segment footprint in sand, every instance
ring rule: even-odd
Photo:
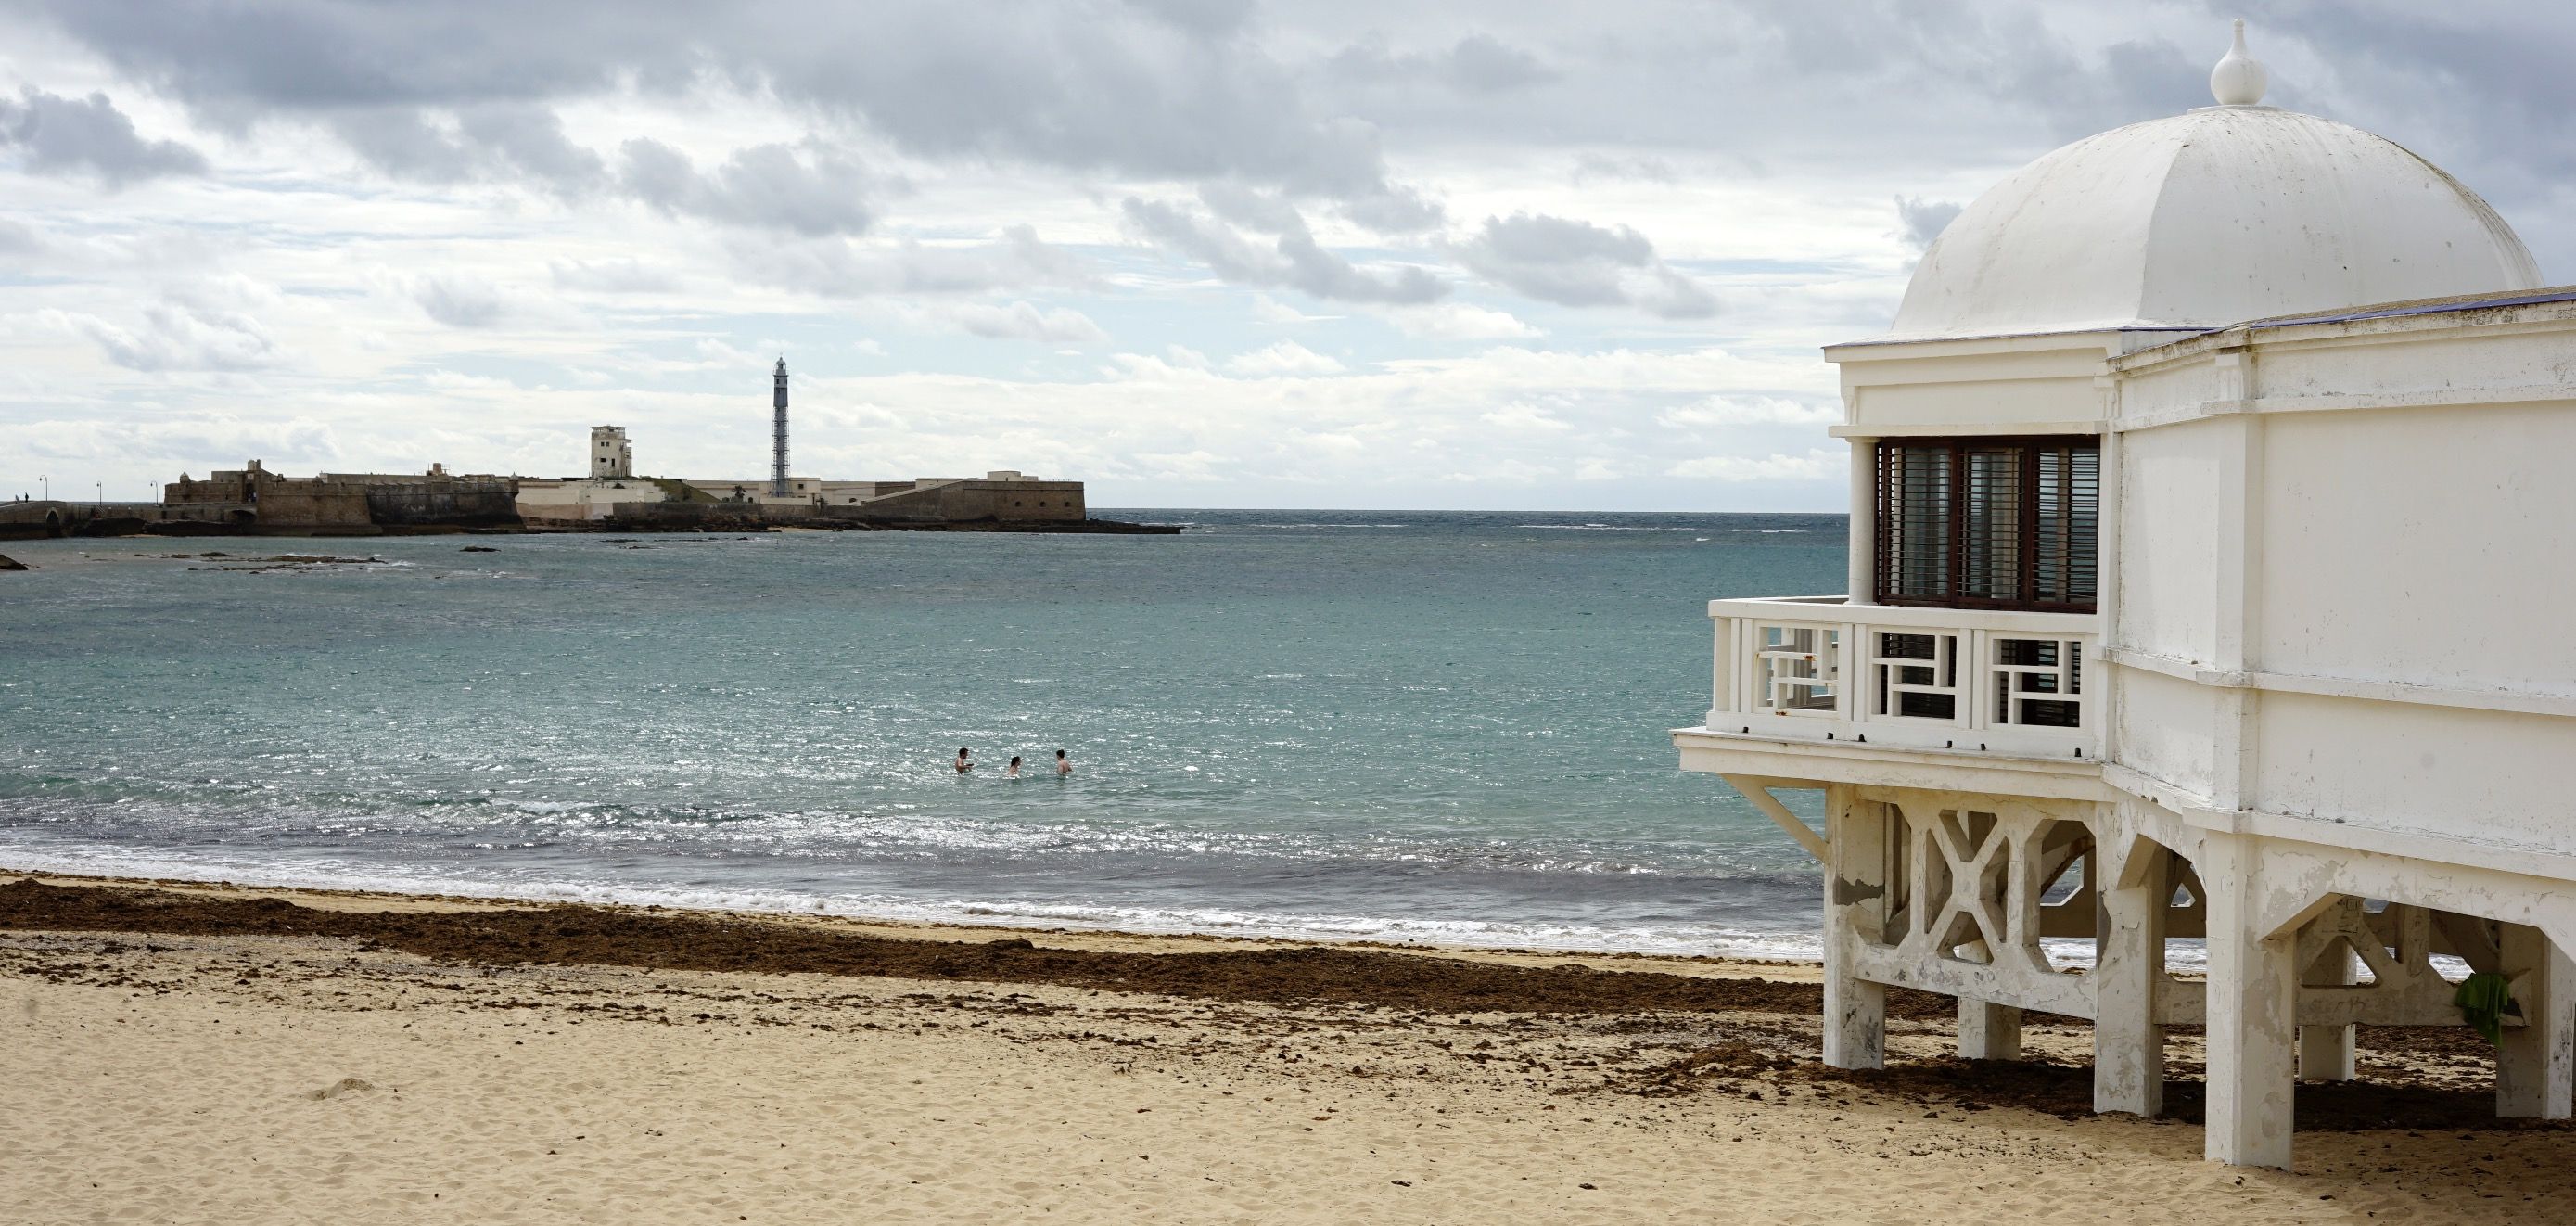
[[[318,1100],[327,1100],[337,1098],[353,1092],[371,1090],[375,1088],[370,1082],[354,1077],[345,1077],[333,1084],[307,1093],[306,1097]]]

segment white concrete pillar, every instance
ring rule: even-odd
[[[1888,889],[1887,820],[1884,805],[1858,800],[1850,786],[1842,785],[1827,788],[1828,840],[1825,881],[1825,958],[1823,1062],[1837,1068],[1882,1068],[1885,1048],[1885,986],[1856,977],[1853,965],[1855,952],[1862,939],[1883,937]]]
[[[1846,590],[1850,604],[1874,603],[1875,565],[1876,460],[1877,438],[1854,438],[1848,440],[1851,448],[1848,565]]]
[[[2356,1077],[2356,1025],[2301,1024],[2299,1028],[2298,1072],[2300,1080],[2310,1082],[2349,1081]],[[2341,942],[2335,942],[2302,976],[2302,984],[2322,986],[2348,986],[2359,982],[2354,953]],[[2361,916],[2362,900],[2353,897],[2337,905],[2351,914],[2346,919],[2350,927],[2367,931],[2367,921]],[[2315,922],[2326,922],[2333,912]]]
[[[1971,1060],[2018,1060],[2022,1053],[2022,1012],[2019,1008],[1962,996],[1958,998],[1957,1048],[1960,1058]]]
[[[2525,1025],[2505,1029],[2497,1058],[2497,1114],[2502,1117],[2567,1119],[2576,1096],[2576,963],[2538,928],[2508,923],[2503,927],[2500,963],[2504,973],[2519,980],[2514,994]]]
[[[2161,1114],[2164,1077],[2164,1029],[2159,1020],[2165,963],[2166,915],[2175,888],[2170,851],[2141,839],[2122,861],[2110,860],[2097,842],[2097,912],[2096,1019],[2094,1029],[2094,1105],[2096,1112],[2123,1112],[2151,1118]]]
[[[2251,836],[2209,833],[2194,864],[2208,892],[2205,1158],[2230,1164],[2287,1168],[2291,1163],[2294,1120],[2297,965],[2294,933],[2271,938],[2260,926],[2260,852]]]

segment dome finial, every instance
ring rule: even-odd
[[[2210,79],[2212,93],[2219,104],[2231,106],[2260,104],[2268,84],[2268,74],[2264,64],[2248,55],[2245,40],[2246,20],[2239,18],[2233,22],[2233,42],[2229,51],[2213,69]]]

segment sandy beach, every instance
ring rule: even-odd
[[[1700,960],[1331,947],[1275,942],[893,926],[830,920],[12,876],[0,894],[0,1038],[13,1058],[0,1094],[0,1217],[14,1222],[227,1221],[1754,1221],[2563,1221],[2576,1198],[2576,1129],[2487,1119],[2488,1064],[2456,1035],[2365,1030],[2361,1084],[2303,1089],[2298,1170],[2284,1173],[2204,1165],[2195,1126],[2086,1116],[2083,1026],[2034,1024],[2029,1065],[1969,1067],[1941,1057],[1950,1027],[1938,1000],[1900,998],[1886,1073],[1828,1076],[1816,1067],[1813,968]],[[2198,1073],[2189,1037],[2176,1040],[2177,1074]],[[2171,1097],[2187,1115],[2197,1086],[2178,1082]],[[2371,1126],[2403,1112],[2412,1130]]]

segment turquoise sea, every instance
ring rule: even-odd
[[[1142,510],[1098,515],[1191,525],[1169,537],[853,534],[0,541],[36,571],[0,576],[0,868],[837,912],[914,919],[1663,951],[1793,953],[1812,950],[1818,877],[1799,850],[1715,779],[1679,773],[1665,730],[1697,722],[1708,701],[1710,597],[1840,591],[1846,521],[1840,516]],[[254,557],[323,553],[371,559],[364,565],[253,572],[207,551]],[[962,745],[981,765],[961,778],[948,765]],[[1061,747],[1077,768],[1062,780],[1048,766]],[[1001,777],[1012,754],[1028,758],[1027,778]]]

